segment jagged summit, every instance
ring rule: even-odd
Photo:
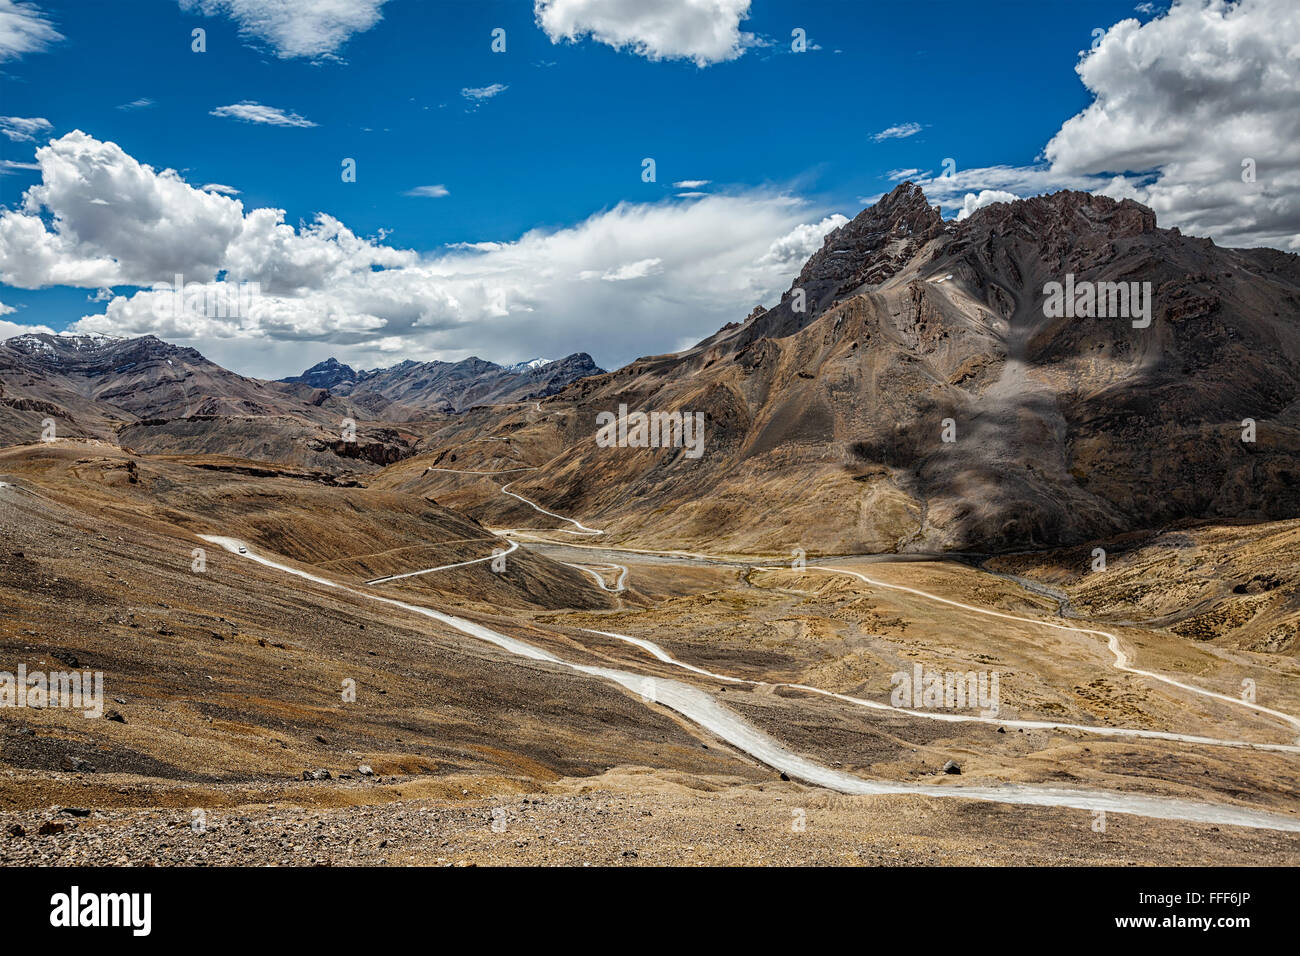
[[[288,377],[278,380],[283,382],[306,384],[316,388],[334,389],[345,383],[354,383],[359,375],[352,367],[339,362],[334,356],[314,365],[300,375]]]
[[[25,333],[0,342],[0,349],[12,355],[24,355],[29,362],[53,368],[75,369],[86,375],[100,375],[110,370],[124,366],[169,359],[198,364],[210,364],[197,350],[168,343],[151,334],[129,338],[96,333],[74,334]]]
[[[839,298],[860,286],[879,284],[895,274],[930,241],[943,233],[945,226],[938,207],[931,206],[920,188],[909,181],[901,184],[875,204],[861,211],[854,219],[828,234],[821,249],[810,258],[793,284],[807,291],[811,311],[818,312],[831,300]]]
[[[94,332],[90,333],[75,333],[63,332],[54,334],[34,332],[15,335],[3,341],[15,348],[31,353],[45,352],[50,355],[74,351],[79,352],[99,349],[129,340],[123,337]]]
[[[755,321],[742,337],[745,342],[761,337],[780,337],[794,333],[835,302],[870,285],[879,284],[893,276],[932,240],[944,233],[947,226],[938,208],[930,205],[921,188],[908,180],[859,213],[854,219],[827,234],[820,249],[807,261],[775,308],[750,315]]]

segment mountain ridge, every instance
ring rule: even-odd
[[[547,404],[564,425],[515,489],[563,513],[598,521],[629,542],[767,552],[997,551],[1065,545],[1187,519],[1276,519],[1300,516],[1300,257],[1274,250],[1228,249],[1157,226],[1155,212],[1134,202],[1070,191],[984,207],[962,221],[942,221],[917,187],[907,182],[827,237],[774,308],[755,311],[679,354],[643,357],[614,372],[572,384]],[[708,448],[700,461],[684,461],[679,449],[601,448],[594,439],[596,414],[631,408],[705,413]],[[1069,274],[1084,282],[1149,282],[1155,299],[1150,328],[1136,328],[1127,317],[1049,317],[1043,291]],[[1258,422],[1257,441],[1240,441],[1245,419]],[[657,515],[653,530],[638,519],[648,511]]]
[[[358,371],[331,358],[296,376],[279,380],[286,383],[302,383],[329,389],[333,395],[346,396],[375,416],[406,416],[428,412],[457,413],[479,404],[504,404],[549,396],[579,378],[604,373],[584,351],[556,360],[533,360],[505,366],[474,356],[455,362],[406,360],[389,367]]]

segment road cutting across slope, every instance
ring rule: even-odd
[[[615,593],[619,593],[625,591],[624,582],[628,574],[628,569],[624,566],[616,564],[593,565],[589,566],[560,561],[566,566],[571,567],[590,575],[603,590]],[[617,578],[613,587],[609,586],[598,570],[603,568],[609,570],[617,569],[621,572]]]
[[[671,656],[660,646],[651,641],[614,632],[583,628],[587,632],[619,640],[639,647],[661,661],[712,679],[731,683],[788,688],[812,693],[870,709],[953,723],[979,723],[1020,729],[1077,731],[1106,736],[1155,739],[1195,744],[1254,749],[1264,751],[1300,753],[1300,745],[1268,744],[1140,729],[992,717],[910,709],[830,691],[809,685],[797,683],[759,681],[722,674],[683,662]]]
[[[364,582],[368,585],[372,585],[424,575],[436,572],[487,562],[514,552],[519,546],[517,542],[511,540],[509,549],[505,551],[497,551],[487,556],[471,560],[425,569],[377,578]]]
[[[665,706],[764,764],[806,782],[851,795],[902,794],[1036,806],[1048,806],[1141,815],[1148,817],[1293,832],[1300,832],[1300,820],[1269,812],[1240,807],[1105,791],[1089,792],[1005,784],[997,787],[957,787],[868,780],[824,766],[792,752],[699,689],[675,681],[568,661],[543,649],[465,619],[379,595],[368,593],[259,555],[237,538],[200,534],[201,539],[220,546],[236,555],[305,580],[428,618],[522,658],[610,681],[641,696],[643,700]]]
[[[813,565],[802,569],[852,576],[872,586],[906,593],[982,615],[1104,638],[1114,658],[1113,666],[1118,670],[1157,680],[1185,691],[1279,719],[1300,731],[1300,718],[1248,701],[1195,686],[1158,673],[1129,666],[1131,659],[1123,649],[1118,635],[1105,631],[1040,620],[979,607],[939,596],[918,589],[877,580],[849,569]],[[973,715],[942,713],[904,709],[803,685],[786,685],[870,708],[902,712],[926,719],[954,722],[996,723],[1027,728],[1070,730],[1101,735],[1162,739],[1194,744],[1238,747],[1300,754],[1300,740],[1295,744],[1261,744],[1255,742],[1125,728],[1040,721],[1005,721]],[[790,567],[749,564],[731,557],[682,551],[639,551],[635,549],[616,549],[624,551],[672,557],[678,560],[700,560],[706,562],[736,564],[764,571],[791,571]],[[576,524],[585,533],[604,534],[600,530],[586,528],[575,520],[546,510],[500,486],[503,492],[524,501],[546,515]],[[649,651],[651,642],[609,632],[594,632],[629,641]],[[698,669],[663,656],[666,662],[720,679],[737,680]],[[586,549],[599,551],[614,550],[583,544]]]
[[[542,514],[573,524],[578,530],[573,532],[567,529],[555,529],[564,533],[582,535],[602,535],[606,533],[602,530],[588,528],[575,519],[566,517],[547,510],[523,496],[508,490],[509,485],[515,483],[512,481],[500,487],[501,492],[526,504]]]
[[[1277,718],[1300,730],[1300,718],[1249,701],[1197,687],[1158,673],[1128,666],[1131,659],[1121,646],[1119,637],[1110,632],[1039,620],[974,606],[909,587],[876,580],[856,571],[822,566],[810,566],[807,570],[817,570],[855,577],[872,586],[908,593],[974,613],[1007,620],[1106,638],[1108,647],[1115,658],[1113,665],[1116,669],[1154,679],[1196,694]],[[759,570],[788,570],[768,567]]]

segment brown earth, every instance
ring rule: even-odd
[[[511,656],[442,625],[260,566],[209,545],[203,572],[192,570],[199,532],[239,536],[261,551],[346,584],[469,617],[577,662],[613,666],[696,684],[797,752],[863,776],[951,785],[1009,782],[1132,791],[1296,813],[1300,776],[1293,755],[1056,731],[1005,731],[989,724],[947,724],[864,709],[773,684],[793,681],[887,702],[892,672],[918,661],[930,668],[1002,672],[1002,717],[1119,725],[1270,742],[1288,739],[1276,721],[1114,670],[1099,639],[1029,624],[984,625],[934,602],[824,572],[699,566],[591,549],[586,541],[524,545],[497,575],[483,564],[366,589],[369,576],[481,557],[502,539],[440,503],[389,488],[340,487],[303,473],[249,474],[250,462],[132,455],[107,445],[60,442],[0,451],[0,654],[8,668],[102,670],[107,704],[122,720],[90,720],[65,710],[0,709],[0,807],[28,836],[0,838],[4,862],[143,859],[223,862],[846,862],[1226,861],[1295,862],[1300,846],[1293,835],[1245,831],[1224,842],[1213,828],[1112,816],[1108,836],[1092,833],[1088,814],[901,797],[848,799],[789,782],[673,713],[617,686]],[[1158,629],[1117,627],[1141,664],[1228,694],[1249,674],[1274,708],[1300,713],[1295,660],[1232,646],[1204,645]],[[1055,601],[955,562],[859,563],[835,564],[963,601],[1051,620]],[[729,684],[691,675],[584,627],[647,637],[689,664],[764,683]],[[562,562],[627,565],[630,591],[613,595]],[[491,830],[491,810],[524,793],[542,801],[510,817],[505,835]],[[190,808],[211,809],[215,836],[195,843],[187,829]],[[808,832],[784,834],[791,808],[807,808]],[[40,822],[57,818],[76,827],[39,837]],[[301,781],[303,770],[329,769],[332,780]],[[71,818],[53,807],[92,809],[93,815]],[[354,704],[340,695],[346,680],[357,682]],[[531,511],[534,528],[563,524]],[[962,765],[959,778],[942,773],[949,759]]]

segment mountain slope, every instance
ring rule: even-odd
[[[419,433],[369,424],[346,402],[310,385],[277,383],[244,377],[218,366],[193,349],[172,345],[149,335],[134,339],[91,336],[28,334],[0,342],[0,445],[41,442],[48,434],[45,423],[52,419],[55,438],[97,438],[150,454],[224,454],[334,473],[371,470],[410,454],[419,442]],[[343,424],[349,418],[357,422],[356,442],[343,442]]]
[[[119,425],[144,419],[168,419],[192,416],[265,416],[293,414],[319,419],[325,417],[310,402],[311,390],[245,378],[212,363],[194,349],[175,346],[148,335],[133,339],[90,336],[27,334],[0,342],[0,400],[7,414],[0,418],[0,441],[27,442],[38,440],[43,418],[54,417],[58,434],[111,438]]]
[[[1189,518],[1286,518],[1300,513],[1300,258],[1268,249],[1232,250],[1157,227],[1153,212],[1137,204],[1072,192],[986,207],[962,222],[943,222],[916,186],[905,184],[827,238],[777,306],[724,329],[682,354],[641,359],[614,373],[580,381],[546,403],[550,460],[511,487],[543,505],[611,529],[625,541],[767,551],[993,551],[1073,543]],[[707,424],[704,456],[691,460],[679,449],[598,447],[595,416],[623,406],[630,410],[702,412]],[[1068,272],[1078,281],[1150,282],[1154,306],[1149,327],[1136,329],[1129,318],[1049,318],[1044,307],[1044,284],[1065,281]],[[1256,421],[1256,442],[1241,441],[1246,418]]]

